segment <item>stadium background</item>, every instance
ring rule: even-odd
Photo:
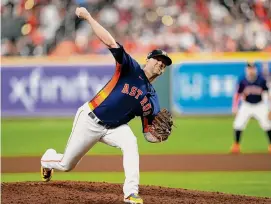
[[[110,78],[114,67],[114,60],[107,50],[96,38],[86,24],[74,16],[75,5],[87,6],[93,14],[142,65],[149,50],[157,47],[167,50],[175,63],[169,68],[164,76],[155,83],[163,107],[170,108],[175,115],[176,126],[170,139],[163,144],[151,144],[145,141],[142,134],[140,120],[130,122],[131,127],[138,139],[140,155],[204,155],[207,161],[210,155],[228,155],[233,140],[232,129],[231,103],[238,78],[243,72],[246,61],[255,61],[259,71],[268,78],[271,67],[271,40],[270,1],[196,1],[145,0],[139,2],[122,0],[110,1],[93,0],[89,1],[29,1],[2,1],[1,8],[1,62],[1,108],[2,118],[1,127],[2,182],[27,181],[39,180],[39,164],[35,164],[33,169],[28,173],[21,167],[27,167],[29,163],[18,163],[21,157],[39,158],[49,146],[63,152],[69,135],[74,114],[79,105],[90,99]],[[235,171],[226,169],[203,171],[196,170],[184,171],[146,171],[141,173],[141,184],[155,185],[260,196],[271,196],[270,164],[266,164],[262,167],[257,168],[257,163],[249,165],[249,159]],[[253,119],[244,133],[241,150],[250,158],[256,154],[266,162],[271,161],[267,155],[267,138]],[[122,183],[125,175],[121,172],[106,172],[101,170],[97,172],[79,172],[56,173],[53,180],[83,180]],[[98,143],[88,154],[93,156],[106,155],[120,155],[121,151]],[[242,156],[230,157],[229,169],[234,169],[231,165]],[[184,166],[192,164],[194,160],[179,164]]]

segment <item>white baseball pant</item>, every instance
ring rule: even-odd
[[[257,120],[262,128],[262,129],[266,131],[271,129],[271,123],[268,118],[268,114],[269,110],[267,106],[268,105],[263,102],[262,102],[255,104],[249,103],[245,101],[242,101],[242,103],[237,113],[236,117],[234,121],[234,125],[233,125],[235,130],[244,130],[250,118],[253,117]]]
[[[75,116],[72,129],[64,154],[57,153],[54,149],[48,149],[44,154],[41,159],[41,163],[42,167],[52,169],[56,169],[62,171],[69,171],[73,169],[84,155],[99,141],[111,146],[113,146],[121,149],[123,154],[123,165],[126,179],[125,180],[123,188],[124,196],[127,197],[133,193],[138,193],[139,177],[139,156],[138,151],[137,140],[130,128],[127,124],[125,124],[113,129],[108,129],[96,123],[88,114],[91,110],[86,102],[84,105],[79,108]]]

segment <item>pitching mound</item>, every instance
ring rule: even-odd
[[[120,184],[99,183],[83,182],[71,182],[56,181],[48,183],[38,182],[2,183],[2,203],[29,203],[27,204],[36,203],[54,203],[58,204],[67,203],[71,203],[106,204],[123,204],[122,189],[122,185]],[[145,204],[175,204],[179,203],[186,204],[196,203],[225,204],[250,203],[248,204],[271,203],[271,198],[262,198],[243,196],[231,195],[219,193],[213,193],[170,188],[147,186],[140,186],[140,194],[143,198]]]

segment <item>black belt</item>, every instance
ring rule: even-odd
[[[113,128],[113,127],[107,124],[106,124],[102,121],[92,112],[91,111],[88,115],[98,124],[106,128],[107,129]]]

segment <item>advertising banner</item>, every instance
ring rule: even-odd
[[[221,61],[219,62],[201,62],[191,63],[187,62],[175,65],[171,71],[171,106],[175,114],[180,115],[197,115],[202,114],[206,115],[211,114],[231,114],[232,100],[233,96],[236,91],[239,78],[245,74],[245,67],[246,63],[243,61]],[[271,62],[256,62],[256,65],[258,72],[263,73],[263,67],[268,68],[270,74]]]
[[[74,115],[77,109],[85,102],[92,99],[92,98],[111,78],[114,72],[114,65],[88,65],[90,66],[81,65],[75,66],[62,65],[60,66],[26,66],[22,67],[16,66],[2,66],[1,87],[1,109],[3,117],[10,116],[70,116]]]

